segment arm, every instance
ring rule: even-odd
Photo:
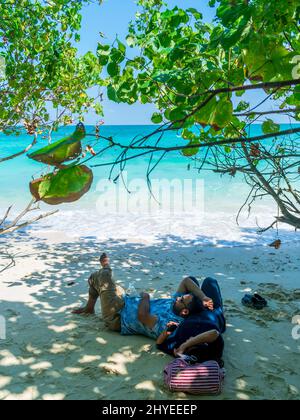
[[[214,308],[212,299],[208,298],[203,292],[199,286],[197,286],[191,278],[188,277],[183,279],[178,288],[177,293],[181,293],[183,294],[187,293],[191,293],[204,303],[203,304],[203,305],[211,310],[215,309]]]
[[[163,344],[166,340],[178,326],[179,324],[179,323],[171,321],[167,324],[167,329],[163,331],[159,337],[157,339],[156,344],[159,345]]]
[[[166,331],[163,331],[159,337],[157,339],[156,344],[159,345],[163,344],[166,340],[170,334],[171,333],[167,333],[169,332],[165,330]]]
[[[157,316],[154,316],[150,314],[150,298],[149,294],[145,293],[142,294],[142,299],[139,305],[138,312],[138,320],[144,325],[150,328],[153,328],[157,321]]]
[[[179,356],[179,355],[184,353],[190,348],[198,345],[208,343],[206,344],[212,343],[217,340],[220,334],[217,330],[210,330],[210,331],[203,333],[189,339],[179,347],[180,348],[174,350],[175,355]]]

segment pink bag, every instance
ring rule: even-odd
[[[220,368],[218,363],[215,361],[209,361],[202,363],[191,364],[189,360],[185,360],[182,358],[177,358],[166,366],[164,370],[164,381],[169,390],[173,392],[183,392],[196,395],[217,395],[222,392],[225,374],[224,369]]]

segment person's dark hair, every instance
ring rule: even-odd
[[[102,253],[100,257],[100,262],[104,261],[103,260],[107,258],[107,254],[106,253]]]
[[[189,310],[189,314],[187,316],[190,316],[197,313],[201,312],[203,309],[203,307],[200,301],[194,296],[193,297],[193,298],[189,304],[185,306],[186,307],[184,308]],[[183,315],[180,314],[182,310],[183,309],[179,310],[176,306],[176,301],[173,306],[173,311],[176,315],[181,316]],[[186,316],[182,316],[184,317],[186,317]]]

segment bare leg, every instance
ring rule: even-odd
[[[74,310],[71,312],[74,314],[86,315],[95,314],[95,305],[97,301],[98,297],[94,297],[90,295],[87,303],[85,307]]]

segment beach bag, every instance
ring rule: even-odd
[[[178,358],[168,364],[164,370],[164,382],[168,389],[173,392],[182,392],[197,395],[217,395],[222,392],[225,374],[224,369],[220,368],[219,364],[215,361],[208,361],[201,363],[196,363],[192,358],[186,357],[188,358]]]

